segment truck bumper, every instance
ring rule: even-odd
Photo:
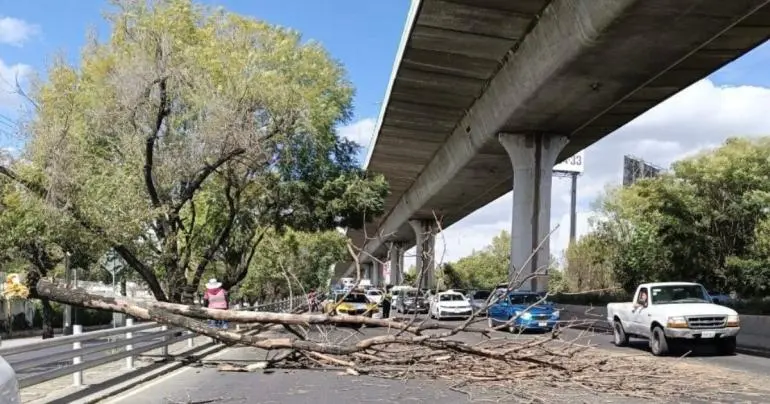
[[[696,340],[716,340],[721,338],[734,337],[739,333],[741,327],[728,327],[724,328],[703,330],[701,329],[676,329],[666,328],[664,332],[667,338],[687,339]],[[713,336],[708,334],[713,333]]]

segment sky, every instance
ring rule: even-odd
[[[631,154],[666,168],[674,161],[717,146],[730,136],[760,136],[770,134],[770,73],[766,73],[770,60],[770,44],[764,44],[745,56],[677,94],[585,150],[585,171],[578,181],[578,236],[588,232],[593,203],[607,187],[621,182],[623,154]],[[314,0],[205,1],[206,3],[296,29],[307,39],[319,40],[333,56],[344,64],[356,89],[354,117],[348,124],[339,128],[339,134],[356,141],[363,146],[360,152],[362,161],[371,140],[387,86],[409,6],[410,0],[365,1],[357,0],[318,1]],[[24,84],[26,78],[36,75],[44,78],[47,65],[58,56],[76,63],[88,30],[94,29],[103,39],[110,29],[102,15],[109,7],[109,2],[93,0],[0,0],[0,147],[20,147],[19,139],[1,135],[11,129],[2,116],[14,119],[25,110],[24,100],[11,92],[16,77]],[[511,221],[511,197],[509,193],[448,228],[437,239],[437,251],[441,261],[452,261],[483,248],[502,230],[509,230]],[[566,248],[569,232],[569,179],[553,178],[552,227],[559,226],[552,237],[551,250],[558,259]],[[408,251],[406,265],[413,265],[413,251]]]

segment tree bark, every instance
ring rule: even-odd
[[[54,311],[49,299],[43,297],[41,300],[42,307],[42,311],[41,315],[42,319],[42,339],[48,339],[54,337],[54,332],[53,319]]]
[[[376,319],[364,316],[332,316],[324,314],[299,314],[221,310],[164,302],[147,302],[140,306],[127,300],[92,295],[80,289],[71,289],[58,286],[48,280],[40,279],[36,287],[38,295],[59,302],[76,306],[124,313],[139,319],[156,321],[166,324],[189,328],[189,322],[177,320],[181,317],[197,322],[210,319],[247,324],[279,324],[296,325],[319,324],[354,325],[370,325],[403,330],[415,334],[430,329],[455,329],[454,325],[431,323],[412,325],[385,319]],[[465,331],[485,333],[489,330],[467,327]]]

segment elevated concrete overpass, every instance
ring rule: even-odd
[[[445,228],[513,189],[512,266],[518,269],[550,228],[551,167],[604,137],[662,101],[766,41],[770,35],[770,7],[767,0],[413,0],[365,168],[385,174],[392,190],[386,201],[386,212],[363,231],[347,231],[356,244],[362,248],[361,262],[390,258],[396,273],[403,264],[403,251],[417,244],[418,268],[425,269],[427,284],[431,283],[435,213]],[[545,264],[549,256],[548,242],[524,270],[528,273]],[[337,277],[353,273],[351,263],[339,263],[335,269]],[[370,273],[376,281],[380,270]]]

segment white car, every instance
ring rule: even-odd
[[[17,378],[15,372],[9,364],[0,356],[0,403],[7,404],[21,404],[21,397]]]
[[[447,291],[436,294],[431,300],[430,307],[430,317],[439,320],[444,318],[469,317],[472,313],[472,308],[470,303],[466,297],[460,293],[452,291]]]
[[[652,353],[657,356],[664,355],[679,344],[686,342],[705,341],[715,344],[721,353],[731,355],[736,351],[737,337],[740,330],[740,320],[737,312],[727,307],[713,304],[709,295],[703,286],[697,283],[676,282],[642,284],[637,289],[632,302],[607,304],[607,320],[614,330],[614,341],[617,346],[627,345],[630,337],[649,339]]]
[[[366,296],[369,301],[376,304],[380,304],[383,298],[383,293],[381,290],[377,289],[370,289],[366,291]]]

